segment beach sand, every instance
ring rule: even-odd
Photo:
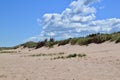
[[[120,44],[116,44],[113,42],[104,42],[106,43],[98,44],[91,44],[87,46],[72,45],[68,44],[64,46],[59,46],[59,47],[55,45],[54,48],[47,48],[43,47],[38,49],[33,49],[23,48],[21,47],[15,50],[11,50],[13,51],[16,51],[16,53],[1,53],[0,56],[0,80],[120,80]],[[64,53],[63,56],[76,53],[77,54],[86,54],[86,56],[85,57],[81,57],[62,59],[52,59],[55,57],[60,56],[59,52],[60,53]],[[36,55],[39,54],[50,54],[52,55],[42,56],[33,56],[31,55]]]

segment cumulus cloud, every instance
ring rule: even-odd
[[[120,29],[120,19],[114,18],[102,20],[95,20],[96,18],[95,13],[96,15],[96,8],[93,6],[91,5],[101,0],[76,0],[71,3],[70,3],[69,7],[65,9],[62,13],[58,14],[59,13],[53,13],[49,14],[49,13],[44,14],[42,19],[38,19],[38,20],[42,26],[43,27],[40,35],[38,36],[42,38],[46,38],[53,37],[59,39],[63,39],[73,37],[77,37],[84,36],[91,33],[99,33],[97,32],[104,33],[108,33],[116,31],[119,31]]]

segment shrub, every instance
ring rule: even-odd
[[[98,36],[94,36],[96,37],[91,38],[90,42],[93,43],[99,44],[100,43],[101,43],[106,41],[102,38],[104,37]]]
[[[37,49],[42,47],[45,46],[45,42],[43,41],[39,42],[38,41],[36,48]]]
[[[66,40],[59,41],[58,46],[63,45],[65,45],[69,43],[71,41],[69,40],[70,39]]]
[[[36,47],[37,43],[32,41],[28,41],[30,42],[27,42],[23,44],[20,45],[24,47],[32,48]],[[16,48],[20,46],[15,46],[17,47],[13,47]]]
[[[101,35],[103,41],[107,41],[111,40],[111,35],[107,34],[102,34],[104,35]]]
[[[46,38],[44,41],[45,43],[49,41],[47,40]]]
[[[60,56],[52,58],[50,58],[55,60],[56,59],[65,59],[72,58],[81,57],[85,57],[87,55],[85,54],[79,54],[73,53],[75,54],[70,54],[66,56]]]
[[[29,55],[33,57],[46,56],[53,56],[60,55],[64,55],[64,52],[59,52],[61,53],[55,53],[45,54],[39,53],[41,54],[37,54]]]
[[[52,48],[54,46],[54,42],[48,42],[44,45],[47,47]]]
[[[12,47],[12,49],[16,49],[20,47],[20,45]]]
[[[71,45],[75,45],[77,42],[78,38],[74,38],[70,40]]]
[[[78,38],[77,44],[82,45],[89,45],[87,44],[91,43],[90,38],[80,38],[79,40]]]
[[[120,37],[118,37],[116,41],[115,42],[115,43],[119,43],[120,41]]]
[[[78,54],[78,57],[85,57],[87,55],[85,54]]]
[[[100,35],[100,33],[96,33],[98,34],[91,34],[86,37],[94,37]]]
[[[36,48],[36,49],[40,48],[44,46],[48,46],[47,42],[48,44],[48,40],[46,39],[43,41],[41,41],[37,43]]]
[[[70,58],[75,57],[78,55],[76,54],[69,54],[71,55],[66,56],[66,58]]]
[[[54,38],[50,38],[50,42],[54,42],[55,41]]]
[[[119,39],[120,35],[120,33],[115,33],[111,35],[112,37],[111,41],[117,41],[115,40]]]

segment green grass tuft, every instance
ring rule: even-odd
[[[32,48],[36,47],[37,43],[35,42],[29,41],[31,42],[28,42],[24,44],[21,45],[24,47]]]
[[[75,54],[70,54],[66,56],[62,56],[64,55],[52,58],[53,60],[60,59],[65,59],[74,58],[78,57],[79,58],[86,57],[86,54],[79,54],[73,53]]]
[[[0,51],[0,53],[17,53],[17,51]]]

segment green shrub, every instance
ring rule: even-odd
[[[100,35],[100,33],[96,33],[98,34],[91,34],[86,37],[94,37]]]
[[[77,54],[71,54],[67,56],[65,57],[67,58],[72,58],[77,56]]]
[[[70,40],[71,45],[75,45],[77,42],[78,38],[74,38]]]
[[[112,38],[111,41],[117,41],[115,40],[119,39],[120,35],[120,33],[113,33],[115,34],[111,34]]]
[[[20,45],[24,47],[32,48],[36,47],[37,43],[32,41],[28,42],[27,42],[23,44]],[[17,47],[18,47],[18,46],[17,45]]]
[[[20,47],[20,45],[12,47],[12,49],[16,49]]]
[[[79,54],[73,53],[75,54],[70,54],[66,56],[60,56],[52,58],[50,58],[55,60],[56,59],[64,59],[73,58],[80,57],[81,58],[86,56],[86,54]]]
[[[45,46],[45,42],[43,41],[41,41],[37,43],[36,49],[40,48],[44,46]]]
[[[64,52],[59,52],[61,53],[56,53],[44,54],[40,53],[42,54],[37,54],[29,55],[33,57],[46,56],[53,56],[60,55],[64,55]]]
[[[50,42],[54,42],[55,41],[54,38],[50,38]]]
[[[63,45],[65,45],[69,43],[71,41],[68,39],[66,40],[62,40],[58,42],[58,46]]]
[[[94,36],[96,37],[92,37],[90,40],[91,43],[96,43],[97,44],[102,43],[106,41],[104,37],[102,36]]]
[[[78,57],[85,57],[87,55],[85,54],[78,54]]]
[[[118,37],[116,41],[115,42],[115,43],[119,43],[120,41],[120,37]]]
[[[81,38],[77,40],[77,44],[82,45],[89,45],[87,44],[91,43],[90,38]]]
[[[54,42],[49,42],[44,45],[47,47],[52,48],[54,46]]]

